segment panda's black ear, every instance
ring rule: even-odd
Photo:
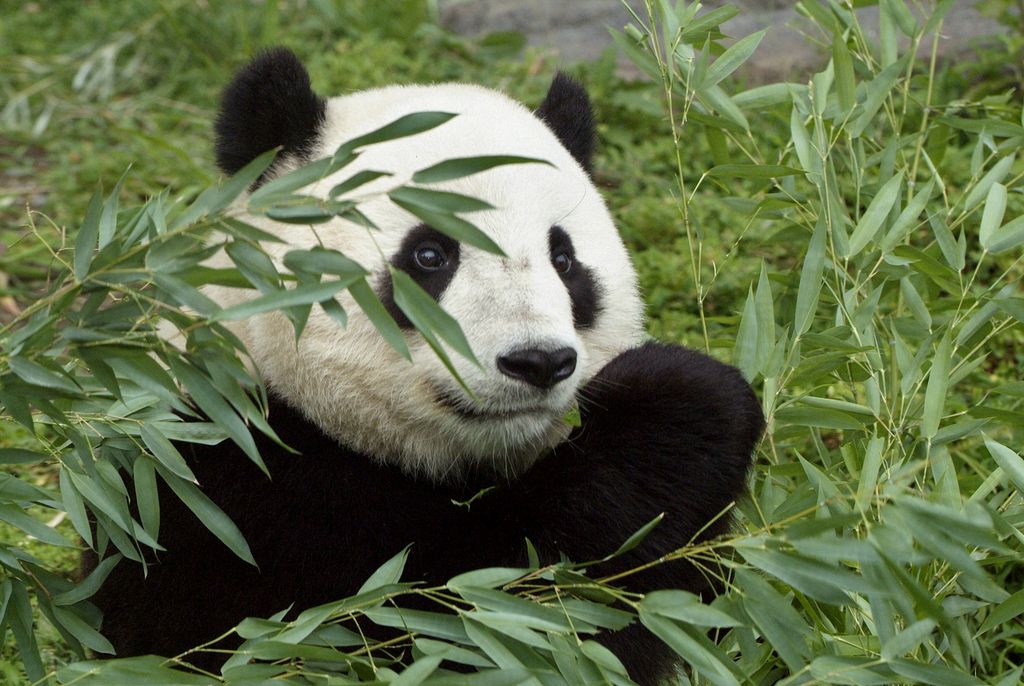
[[[325,118],[326,101],[311,90],[309,75],[297,56],[288,48],[278,47],[262,51],[241,69],[223,92],[220,111],[215,124],[216,139],[215,148],[217,164],[226,173],[233,174],[263,152],[281,145],[282,153],[302,157],[307,156],[311,151]]]
[[[594,112],[588,95],[584,87],[577,81],[560,70],[555,76],[544,100],[534,113],[551,129],[566,148],[588,173],[592,175],[592,156],[594,151],[596,138]]]

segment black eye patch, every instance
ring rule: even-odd
[[[597,316],[601,310],[601,296],[600,287],[596,281],[591,270],[576,258],[571,238],[561,226],[553,226],[549,232],[549,248],[553,265],[566,287],[571,299],[574,326],[580,329],[591,328],[594,324]],[[568,256],[570,267],[563,272],[560,266],[564,264],[563,260],[555,260],[561,255]]]
[[[460,244],[448,236],[426,225],[418,225],[407,233],[398,251],[391,257],[390,264],[395,268],[404,271],[421,287],[437,301],[450,283],[458,268],[460,259]],[[379,279],[377,291],[384,306],[400,327],[410,329],[414,327],[394,301],[393,282],[389,271],[385,271]]]

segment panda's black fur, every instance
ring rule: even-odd
[[[293,52],[283,48],[274,48],[260,53],[238,73],[223,93],[221,110],[215,124],[216,138],[215,154],[218,166],[228,174],[233,174],[265,151],[281,146],[280,154],[300,159],[307,157],[326,115],[326,101],[312,90],[308,73]]]
[[[705,539],[725,532],[730,518],[721,514],[743,493],[753,451],[764,426],[759,401],[736,369],[681,346],[650,342],[615,356],[580,392],[581,427],[511,483],[480,471],[454,483],[436,483],[348,449],[271,393],[269,422],[298,456],[259,434],[255,438],[272,479],[268,479],[235,444],[179,444],[205,493],[231,517],[244,535],[259,566],[252,567],[235,556],[162,486],[160,542],[165,548],[147,569],[126,562],[117,566],[93,601],[104,613],[103,631],[121,656],[151,653],[170,656],[218,636],[247,616],[268,616],[290,607],[293,612],[352,594],[379,565],[411,543],[404,580],[441,584],[460,572],[488,566],[525,566],[528,538],[544,561],[601,559],[661,512],[665,518],[636,549],[589,571],[602,576],[649,562],[696,539]],[[304,138],[286,132],[294,122],[302,128],[323,115],[323,101],[305,96],[309,82],[280,51],[264,54],[262,71],[251,65],[228,87],[218,125],[218,160],[228,172],[274,145],[301,156]],[[584,91],[573,81],[559,76],[538,114],[588,169],[593,145],[593,121]],[[605,638],[639,683],[652,683],[672,672],[673,653],[638,625]],[[620,581],[627,589],[642,592],[659,588],[708,589],[708,581],[688,562],[663,563]],[[281,115],[252,121],[237,79],[258,82],[264,95],[281,88],[299,99],[281,103]],[[256,141],[227,141],[228,124]],[[201,653],[192,660],[213,668],[217,660]],[[463,502],[490,486],[494,487],[467,506]],[[97,562],[90,552],[84,566],[87,572]],[[592,294],[591,315],[597,308],[597,294]]]

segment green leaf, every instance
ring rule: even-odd
[[[969,192],[964,201],[964,210],[969,211],[975,208],[989,193],[993,185],[1002,181],[1010,170],[1015,160],[1015,155],[1011,154],[1000,159],[979,181]]]
[[[742,626],[742,622],[716,608],[703,604],[698,596],[688,592],[679,590],[662,590],[648,593],[640,603],[640,609],[657,615],[704,627],[729,627]]]
[[[389,172],[373,170],[363,170],[353,175],[344,181],[332,187],[328,194],[329,198],[334,199],[375,180],[384,177],[389,177],[393,175]]]
[[[491,589],[506,585],[527,574],[530,570],[523,568],[513,568],[498,567],[471,571],[454,576],[446,584],[449,588],[457,590],[464,587]]]
[[[928,377],[928,382],[925,395],[921,429],[923,438],[931,439],[937,433],[942,416],[947,392],[952,351],[952,343],[948,329],[937,348]]]
[[[391,347],[403,357],[411,362],[412,358],[401,329],[387,311],[376,294],[364,278],[356,281],[349,288],[350,293],[376,329],[385,339]]]
[[[885,642],[882,649],[882,657],[888,661],[914,652],[920,644],[929,638],[938,624],[933,619],[925,618],[910,625],[898,633],[891,639]]]
[[[862,579],[838,565],[825,563],[808,557],[771,550],[742,546],[738,546],[738,550],[749,564],[772,575],[806,595],[829,604],[839,606],[846,605],[852,602],[847,594],[851,592],[865,592],[868,588]]]
[[[867,95],[861,113],[846,130],[852,138],[859,138],[875,118],[878,111],[891,92],[897,80],[906,69],[905,63],[910,56],[905,56],[898,61],[888,66],[873,79],[867,86]]]
[[[99,563],[87,577],[70,590],[53,596],[54,605],[71,605],[92,597],[100,588],[115,566],[124,558],[120,555],[116,554],[105,558]]]
[[[982,247],[986,249],[990,246],[992,236],[1001,225],[1007,204],[1007,188],[1000,183],[994,183],[989,190],[980,225],[979,239]]]
[[[97,652],[111,655],[115,654],[115,650],[108,640],[90,626],[72,610],[63,607],[53,606],[52,611],[54,616],[61,625],[85,646]]]
[[[449,159],[415,172],[412,177],[412,182],[425,184],[436,183],[469,176],[495,167],[522,164],[540,164],[554,167],[551,163],[543,159],[510,155],[494,155],[457,158]]]
[[[172,297],[170,299],[173,304],[179,304],[191,309],[202,315],[209,316],[219,310],[219,306],[207,296],[178,277],[163,273],[155,273],[154,278],[155,284]]]
[[[9,504],[0,504],[0,521],[3,521],[46,544],[63,547],[70,547],[74,545],[55,530],[30,516],[19,507]]]
[[[215,212],[225,208],[256,182],[275,160],[278,152],[275,148],[257,156],[219,186],[213,194],[208,212]]]
[[[295,272],[304,272],[317,275],[328,274],[344,277],[361,277],[370,275],[360,264],[337,251],[318,247],[308,250],[293,250],[287,253],[284,258],[284,265]]]
[[[775,411],[775,419],[782,424],[823,428],[828,429],[842,429],[853,430],[863,428],[866,420],[844,411],[821,407],[808,407],[786,406]]]
[[[37,362],[18,356],[13,356],[8,359],[8,365],[11,371],[20,378],[28,383],[64,392],[73,395],[79,395],[81,390],[68,374],[54,364],[49,362],[46,366]]]
[[[38,645],[33,630],[34,621],[31,603],[28,593],[23,582],[16,578],[10,582],[10,598],[6,619],[7,623],[15,637],[19,651],[19,655],[29,680],[34,684],[43,683],[46,674],[40,658]],[[10,581],[5,579],[4,583]]]
[[[161,465],[157,464],[156,468],[162,478],[180,500],[191,510],[204,526],[241,559],[255,567],[257,564],[242,533],[226,514],[195,485],[176,476]]]
[[[708,69],[703,80],[696,88],[702,89],[713,86],[719,83],[730,75],[738,68],[749,59],[758,46],[767,31],[766,29],[748,35],[737,41],[722,53]]]
[[[927,306],[909,278],[905,277],[900,280],[900,291],[906,304],[916,318],[925,328],[930,330],[932,326],[932,318]]]
[[[796,673],[803,669],[810,657],[809,642],[814,634],[801,615],[795,610],[791,601],[780,594],[762,577],[751,570],[742,567],[736,570],[737,585],[744,595],[742,602],[743,609],[753,622],[758,630],[779,655],[792,672]]]
[[[473,212],[494,209],[492,205],[479,199],[453,192],[408,186],[403,186],[390,192],[389,196],[392,200],[405,206],[414,205],[434,212],[445,213]]]
[[[396,204],[420,219],[429,226],[447,235],[460,243],[465,243],[496,255],[504,256],[504,252],[489,236],[469,222],[453,214],[434,210],[396,197],[392,194],[392,199]]]
[[[868,508],[875,490],[881,465],[884,440],[878,436],[873,436],[868,443],[864,455],[864,461],[861,467],[856,499],[859,507],[863,510]]]
[[[125,658],[114,660],[93,660],[73,662],[60,668],[57,673],[57,677],[61,684],[80,686],[211,686],[216,683],[211,677],[184,672],[180,669],[172,668],[172,663],[162,657],[147,655],[148,656]]]
[[[660,513],[627,538],[619,547],[615,552],[605,559],[611,559],[627,553],[637,547],[650,533],[654,528],[660,524],[664,517],[664,513]]]
[[[89,523],[88,516],[81,496],[75,488],[66,468],[62,466],[59,473],[59,485],[63,508],[76,531],[91,548],[93,545],[92,529]]]
[[[434,111],[423,111],[409,114],[401,117],[375,130],[344,143],[340,146],[336,154],[346,153],[368,145],[394,140],[424,132],[442,125],[457,115],[453,113]]]
[[[481,366],[457,321],[441,308],[431,296],[404,271],[392,268],[391,272],[395,304],[402,310],[417,329],[426,336],[435,334],[448,344],[455,351],[476,365]]]
[[[350,279],[302,284],[292,288],[288,288],[266,294],[216,312],[210,317],[211,321],[227,321],[247,319],[256,315],[289,307],[314,304],[333,298],[338,292],[352,285],[359,277],[354,276]]]
[[[772,83],[747,90],[733,96],[733,102],[743,110],[758,110],[772,107],[790,102],[793,94],[806,90],[806,86],[793,83]]]
[[[716,165],[706,173],[707,176],[716,177],[731,177],[765,179],[776,178],[804,174],[803,170],[792,167],[780,165],[736,164]]]
[[[884,184],[872,200],[851,234],[845,257],[854,257],[872,241],[888,215],[898,197],[903,184],[903,174],[901,171]]]
[[[847,112],[853,108],[856,103],[855,95],[856,85],[852,56],[841,33],[837,31],[833,35],[832,51],[833,65],[835,74],[838,100],[841,109],[840,118],[845,117]]]
[[[114,236],[118,211],[118,197],[129,170],[127,168],[122,174],[104,204],[100,218],[98,228],[98,246],[101,250],[109,244]]]
[[[882,0],[883,11],[887,12],[891,15],[902,32],[909,38],[914,37],[918,27],[913,15],[907,7],[904,0]]]
[[[278,150],[272,149],[261,154],[220,185],[208,188],[201,193],[192,204],[173,220],[172,229],[177,230],[193,224],[203,218],[212,216],[224,209],[256,181],[275,159]]]
[[[155,466],[149,458],[140,454],[135,460],[133,467],[133,484],[136,495],[136,504],[143,527],[154,538],[158,537],[160,525],[160,519],[159,498]]]
[[[914,227],[914,223],[926,205],[934,190],[935,184],[934,180],[930,180],[927,184],[918,191],[900,214],[880,243],[880,248],[883,253],[888,253],[899,244]]]
[[[996,254],[1015,249],[1024,244],[1024,215],[1008,222],[992,234],[986,247],[989,252]]]
[[[671,648],[693,668],[699,671],[702,677],[712,684],[724,686],[738,686],[740,682],[732,672],[732,661],[721,653],[721,649],[706,639],[700,631],[695,631],[688,627],[681,626],[669,620],[641,609],[639,615],[641,623]]]
[[[16,448],[2,448],[0,451],[0,464],[20,464],[44,462],[50,459],[50,456],[37,452],[29,450]]]
[[[985,437],[985,444],[989,452],[1020,493],[1024,493],[1024,460],[1014,451],[1000,443],[992,439]]]
[[[705,13],[682,26],[679,38],[682,42],[691,43],[696,41],[703,42],[707,33],[739,14],[739,9],[731,5],[723,5]]]
[[[724,91],[719,86],[715,85],[710,87],[704,86],[696,93],[702,103],[718,112],[724,118],[745,131],[749,131],[749,123],[741,111]]]
[[[379,567],[361,586],[357,592],[357,595],[370,592],[395,583],[399,582],[405,566],[409,551],[408,545]]]
[[[889,665],[898,675],[912,679],[911,683],[926,684],[930,686],[985,686],[985,682],[971,675],[959,670],[955,670],[940,664],[917,662],[899,659],[889,661]]]
[[[418,686],[426,680],[439,666],[444,656],[442,655],[434,655],[420,658],[406,668],[394,679],[390,682],[390,686]]]
[[[101,193],[98,189],[93,195],[88,206],[83,223],[79,229],[75,244],[74,269],[75,276],[78,281],[82,281],[88,274],[97,244],[99,233],[99,226],[103,202]]]
[[[243,450],[250,459],[266,473],[267,471],[248,428],[238,415],[204,375],[195,367],[176,357],[172,357],[168,362],[171,370],[182,384],[203,413],[228,433],[229,437]]]
[[[307,225],[326,223],[338,215],[352,208],[352,203],[344,201],[340,202],[323,202],[315,200],[303,203],[270,206],[264,211],[267,217],[276,221],[292,224]]]
[[[146,446],[155,458],[169,470],[176,475],[194,483],[198,483],[195,476],[180,453],[168,439],[148,424],[141,426],[140,434]]]
[[[276,202],[286,201],[292,193],[319,181],[338,171],[357,158],[356,153],[338,151],[335,155],[322,158],[269,181],[253,192],[249,197],[248,206],[251,212],[258,213],[265,210]]]
[[[757,353],[759,345],[758,321],[754,294],[752,289],[748,289],[748,295],[745,303],[736,337],[733,358],[734,364],[742,371],[744,376],[748,381],[752,380],[758,371],[757,362]]]
[[[992,609],[978,630],[976,636],[978,636],[992,629],[1006,625],[1017,617],[1024,613],[1024,588],[1014,593],[1008,598]]]
[[[824,268],[827,227],[823,216],[817,223],[811,238],[801,271],[794,316],[795,328],[795,333],[798,337],[810,328],[818,305]]]

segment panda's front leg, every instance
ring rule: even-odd
[[[755,393],[736,369],[685,347],[649,342],[618,355],[580,392],[582,425],[556,450],[533,467],[513,489],[527,536],[550,555],[562,553],[577,561],[600,559],[661,512],[665,517],[637,548],[599,571],[613,571],[639,565],[696,540],[717,535],[726,529],[730,518],[725,511],[743,492],[754,449],[765,425]],[[657,566],[624,582],[633,589],[684,588],[697,591],[706,585],[694,566],[677,564]]]
[[[560,552],[577,562],[600,559],[661,513],[665,517],[637,547],[588,571],[595,577],[632,569],[692,542],[714,536],[728,528],[728,506],[743,493],[754,450],[765,424],[755,393],[735,368],[683,347],[650,342],[616,356],[583,390],[580,397],[582,426],[503,494],[507,520],[517,520],[547,563],[557,561]],[[655,684],[672,675],[676,658],[666,646],[637,624],[600,638],[623,662],[632,678],[640,684]],[[710,586],[699,569],[685,560],[655,565],[615,582],[633,592],[674,587],[699,592]]]

